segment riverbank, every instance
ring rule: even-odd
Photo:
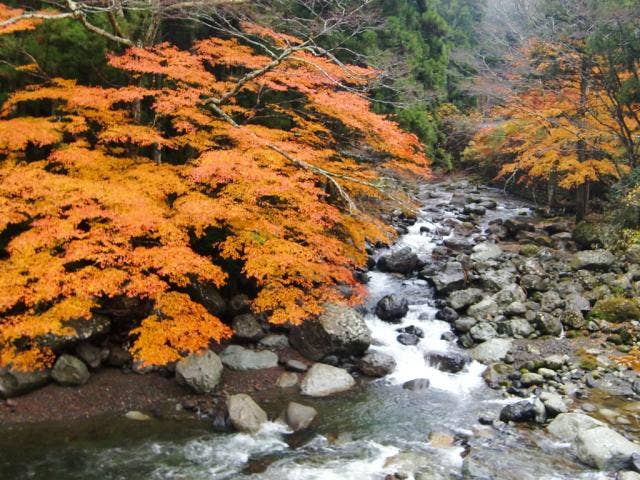
[[[108,368],[94,370],[86,384],[71,388],[52,384],[0,404],[0,425],[22,432],[29,423],[70,422],[108,416],[124,430],[176,428],[175,423],[198,419],[197,432],[214,455],[226,452],[226,442],[250,442],[256,453],[223,464],[228,479],[248,468],[261,470],[259,478],[288,478],[296,470],[304,478],[329,478],[345,469],[354,474],[334,478],[382,478],[386,475],[409,475],[423,479],[466,478],[591,478],[592,466],[546,432],[550,422],[568,412],[586,413],[613,431],[638,440],[640,420],[640,384],[635,373],[617,361],[636,342],[638,323],[630,306],[640,283],[640,275],[633,261],[602,250],[580,250],[573,237],[571,219],[537,217],[530,205],[498,191],[451,180],[424,187],[420,197],[424,206],[417,218],[398,217],[395,222],[402,239],[391,249],[371,250],[371,269],[367,274],[370,297],[360,311],[333,307],[317,322],[312,322],[284,336],[282,331],[264,332],[250,340],[257,327],[244,316],[243,344],[219,349],[210,366],[222,376],[213,380],[195,368],[178,384],[174,370],[144,373]],[[314,408],[318,416],[301,438],[267,422],[251,435],[228,433],[218,436],[216,430],[234,430],[227,416],[227,398],[246,393],[266,412],[264,420],[276,420],[292,400]],[[177,458],[154,453],[152,437],[141,436],[135,450],[156,459],[157,471],[176,461],[183,469],[196,468],[193,478],[207,478],[204,458],[190,465],[192,431],[170,448],[180,450]],[[299,385],[315,362],[334,365],[346,386],[325,397],[306,394]],[[500,468],[512,462],[519,475],[506,477]],[[212,382],[209,394],[197,395],[192,388],[210,388],[200,381]],[[108,449],[117,449],[118,438],[110,438]],[[137,463],[128,453],[119,453],[129,463]],[[548,477],[537,476],[540,463]],[[70,455],[68,446],[59,455]],[[331,457],[344,463],[334,466]],[[329,476],[314,477],[321,470]]]

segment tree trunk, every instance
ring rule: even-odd
[[[587,110],[587,94],[589,78],[590,65],[587,57],[583,54],[580,67],[580,98],[577,119],[580,131],[583,129]],[[585,183],[577,187],[576,210],[576,218],[580,220],[584,218],[588,211],[589,186],[586,180]],[[580,132],[581,137],[577,142],[576,146],[578,163],[583,164],[587,159],[587,145]]]

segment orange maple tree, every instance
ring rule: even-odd
[[[596,66],[578,52],[538,40],[527,46],[523,54],[530,67],[522,80],[525,86],[510,93],[505,103],[492,110],[487,126],[480,129],[465,152],[467,158],[492,162],[499,167],[497,179],[513,178],[528,185],[541,181],[546,184],[550,193],[550,203],[557,187],[566,191],[577,190],[585,195],[583,199],[586,205],[589,184],[619,178],[630,169],[624,157],[624,148],[616,131],[615,109],[610,100],[592,79]]]
[[[11,94],[1,110],[0,130],[0,366],[28,369],[50,364],[57,353],[48,340],[56,336],[74,336],[78,323],[88,322],[115,299],[137,299],[150,304],[143,317],[127,324],[133,357],[141,365],[163,365],[232,335],[230,328],[193,294],[193,286],[224,288],[234,273],[229,265],[239,265],[243,276],[253,284],[252,308],[273,323],[298,323],[321,312],[325,301],[360,302],[364,291],[354,277],[354,269],[366,263],[366,242],[388,241],[393,234],[379,218],[399,197],[384,192],[394,177],[428,175],[428,163],[415,136],[402,132],[396,124],[372,112],[362,89],[377,73],[367,68],[341,65],[301,48],[275,59],[264,55],[236,39],[208,38],[185,51],[166,43],[145,49],[134,47],[109,59],[111,66],[126,73],[131,83],[115,88],[80,85],[72,80],[58,79]],[[282,47],[300,45],[304,42],[247,23],[245,32]]]

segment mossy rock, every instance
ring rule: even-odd
[[[601,247],[603,246],[602,237],[603,235],[602,228],[599,224],[582,221],[582,222],[577,223],[572,233],[572,237],[578,246],[583,249],[588,249]]]
[[[520,254],[527,257],[531,257],[537,255],[539,251],[539,247],[537,245],[531,244],[526,244],[521,247],[519,251]]]
[[[598,367],[598,362],[596,357],[592,355],[586,354],[580,356],[580,367],[585,370],[592,371],[596,370]]]
[[[616,323],[640,319],[640,304],[637,299],[632,299],[620,296],[612,296],[614,297],[603,298],[599,300],[589,314],[590,319],[600,319]]]

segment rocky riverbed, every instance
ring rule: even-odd
[[[467,181],[448,181],[425,186],[419,194],[423,208],[415,219],[399,215],[393,220],[402,237],[391,249],[371,250],[370,271],[361,273],[371,293],[367,304],[357,309],[333,305],[317,320],[286,331],[273,331],[245,310],[246,299],[234,298],[236,340],[220,349],[187,358],[168,370],[140,373],[123,352],[88,339],[60,358],[52,371],[29,377],[4,371],[0,377],[0,392],[7,398],[1,406],[0,478],[348,478],[429,479],[640,478],[640,394],[640,379],[618,361],[636,342],[640,312],[640,252],[633,249],[620,257],[600,248],[582,225],[576,229],[571,220],[540,215],[529,205],[492,189],[470,185]]]

